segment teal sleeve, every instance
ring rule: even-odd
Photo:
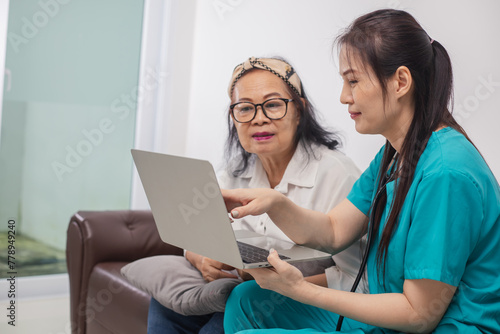
[[[424,177],[419,183],[415,197],[415,201],[411,213],[411,224],[408,234],[407,245],[405,253],[405,266],[404,271],[405,279],[434,279],[451,285],[457,286],[464,272],[470,254],[475,246],[480,234],[484,217],[481,194],[478,186],[465,174],[455,171],[444,170]]]
[[[384,150],[385,145],[378,153],[372,161],[369,166],[355,183],[352,188],[347,198],[353,205],[366,215],[368,216],[375,190],[377,186],[376,183]]]

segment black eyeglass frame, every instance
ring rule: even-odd
[[[294,101],[293,99],[277,98],[271,98],[259,104],[255,104],[251,102],[244,101],[235,103],[229,106],[231,114],[232,115],[234,120],[239,123],[248,123],[254,120],[257,114],[257,107],[260,106],[262,110],[262,111],[267,118],[271,120],[278,120],[283,118],[286,116],[288,109],[288,103]],[[265,104],[272,100],[281,100],[286,103],[285,104],[285,112],[282,117],[276,118],[269,117],[265,110],[264,105]],[[239,104],[243,104],[241,103],[246,103],[254,105],[254,114],[252,118],[250,120],[242,122],[243,121],[238,121],[236,117],[234,115],[234,107]]]

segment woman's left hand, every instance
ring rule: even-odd
[[[245,271],[252,275],[261,288],[272,290],[281,294],[292,298],[296,293],[300,291],[303,284],[308,284],[305,280],[300,270],[279,258],[278,253],[273,249],[268,257],[268,262],[273,266],[268,268],[247,269]]]

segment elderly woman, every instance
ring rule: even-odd
[[[228,89],[231,104],[228,111],[229,134],[227,144],[228,166],[219,178],[223,188],[271,188],[304,207],[326,213],[345,197],[361,173],[352,161],[336,149],[339,143],[334,134],[324,129],[317,121],[315,111],[305,93],[298,75],[289,63],[281,59],[252,57],[235,68]],[[148,322],[148,333],[223,332],[221,312],[186,316],[173,311],[178,309],[172,304],[169,309],[153,299],[150,306]],[[305,276],[321,272],[306,278],[312,283],[344,290],[350,289],[360,264],[360,254],[364,244],[363,239],[332,258],[336,265],[318,271],[318,266],[303,264],[301,269]],[[227,266],[214,260],[187,251],[185,257],[207,283],[222,278],[238,279],[237,273]],[[238,228],[248,230],[286,240],[290,240],[271,220],[266,214],[234,221]],[[367,288],[364,280],[357,291],[366,292]]]

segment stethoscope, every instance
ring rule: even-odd
[[[372,207],[369,218],[369,229],[367,243],[362,259],[361,263],[360,268],[354,282],[350,292],[355,292],[364,273],[368,257],[369,251],[371,247],[373,241],[374,227],[374,221],[376,209],[380,200],[382,193],[386,191],[387,184],[395,179],[396,169],[393,168],[395,164],[392,165],[390,175],[388,176],[384,172],[384,178],[382,184],[375,195],[373,200]],[[340,331],[343,323],[344,316],[340,316],[337,324],[336,331]]]

